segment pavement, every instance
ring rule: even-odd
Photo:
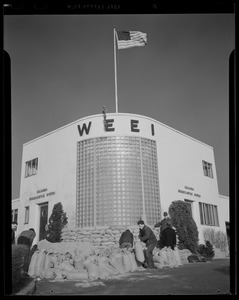
[[[62,279],[56,280],[51,280],[43,279],[38,281],[34,280],[26,287],[16,295],[41,295],[45,296],[50,295],[54,296],[59,295],[233,295],[230,285],[230,259],[216,259],[207,262],[189,263],[177,268],[157,269],[141,269],[134,272],[113,277],[109,280],[99,280],[91,282],[71,281]]]

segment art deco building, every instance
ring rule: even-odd
[[[20,199],[12,202],[13,212],[18,213],[18,231],[31,227],[36,228],[37,239],[43,239],[46,224],[55,204],[61,202],[68,218],[68,226],[79,227],[94,227],[108,225],[136,225],[140,218],[144,219],[147,224],[153,225],[161,219],[164,211],[167,211],[173,200],[184,200],[190,207],[192,215],[198,227],[200,237],[203,243],[203,229],[208,227],[226,231],[226,224],[229,220],[229,203],[221,198],[218,191],[217,175],[213,148],[164,124],[146,116],[124,113],[112,113],[105,115],[94,115],[83,118],[33,140],[23,145]]]

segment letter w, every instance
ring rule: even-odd
[[[78,130],[81,137],[82,136],[85,130],[86,134],[88,134],[89,133],[91,125],[91,122],[89,122],[88,127],[87,129],[85,122],[84,124],[83,122],[82,130],[79,124],[78,126]]]

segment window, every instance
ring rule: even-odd
[[[12,222],[17,222],[18,216],[18,209],[13,209],[12,212]]]
[[[213,178],[212,165],[212,164],[205,161],[202,161],[203,167],[203,171],[205,176],[207,176]]]
[[[26,206],[25,209],[25,224],[28,224],[29,222],[29,206]]]
[[[119,225],[123,225],[136,224],[143,210],[143,196],[145,200],[145,210],[149,224],[155,224],[160,217],[160,203],[157,156],[157,151],[156,142],[145,138],[126,136],[112,136],[110,137],[100,137],[83,141],[77,142],[77,207],[76,212],[77,226],[81,227],[90,226]],[[86,213],[87,208],[89,211],[89,217]],[[128,216],[126,216],[125,206],[127,211]],[[87,192],[88,188],[91,193]]]
[[[200,218],[202,226],[203,225],[215,226],[219,226],[218,214],[217,207],[216,205],[207,204],[205,203],[199,202]]]
[[[26,162],[25,169],[25,178],[33,175],[37,174],[38,166],[38,158],[36,158],[32,160]]]

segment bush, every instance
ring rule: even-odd
[[[24,257],[25,255],[28,251],[27,247],[23,245],[12,245],[12,286],[16,285],[19,282],[22,277],[23,273]]]
[[[204,241],[205,240],[207,240],[208,241],[217,248],[218,248],[222,251],[226,251],[228,248],[228,244],[227,237],[226,233],[225,233],[221,231],[215,231],[215,229],[211,228],[207,228],[203,230]]]
[[[48,226],[48,232],[47,239],[48,241],[53,243],[60,242],[61,240],[61,232],[62,230],[68,222],[67,219],[66,214],[63,209],[61,202],[58,202],[58,203],[54,205],[51,216],[50,215]]]
[[[205,241],[205,244],[202,244],[198,245],[197,252],[202,255],[208,260],[212,259],[214,257],[215,253],[213,247],[213,245],[209,242],[211,241]]]
[[[178,237],[178,245],[177,245],[180,250],[184,249],[188,249],[189,250],[193,253],[197,253],[198,243],[199,240],[198,235],[199,235],[196,223],[195,222],[192,217],[190,208],[189,208],[188,204],[183,201],[179,200],[177,201],[173,201],[170,206],[169,209],[169,214],[172,221],[172,225],[176,228],[176,232]]]

